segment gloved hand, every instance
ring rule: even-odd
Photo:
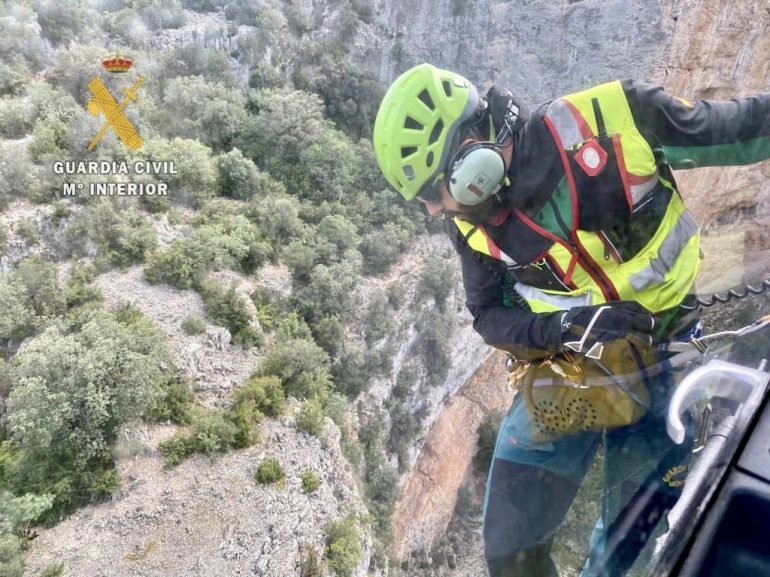
[[[650,346],[653,341],[652,333],[655,327],[655,319],[647,309],[634,301],[619,301],[603,305],[577,307],[565,312],[561,318],[561,335],[563,349],[583,354],[593,358],[601,358],[602,343],[618,339],[625,338],[640,344]]]

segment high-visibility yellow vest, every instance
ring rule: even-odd
[[[513,288],[529,305],[533,312],[547,312],[579,306],[600,304],[614,300],[634,300],[656,313],[677,306],[690,291],[699,269],[699,227],[672,184],[660,175],[652,149],[637,128],[620,82],[616,81],[564,97],[551,103],[544,118],[560,153],[570,196],[571,216],[570,231],[557,231],[544,229],[518,210],[517,216],[553,243],[546,256],[568,290],[542,289],[516,282]],[[603,232],[580,230],[579,208],[590,201],[592,211],[627,211],[629,217],[643,199],[656,188],[666,194],[671,191],[670,200],[658,227],[647,244],[634,255],[621,259]],[[512,268],[517,264],[493,242],[484,227],[455,218],[454,222],[472,250],[495,259]]]

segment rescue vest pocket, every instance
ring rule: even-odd
[[[624,165],[619,134],[611,135],[597,136],[565,151],[577,197],[579,229],[596,231],[617,226],[627,221],[632,209],[631,194],[628,178]]]

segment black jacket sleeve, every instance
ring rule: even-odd
[[[474,318],[474,328],[482,337],[487,344],[512,353],[518,358],[529,359],[545,357],[559,350],[561,346],[560,318],[562,313],[534,313],[520,305],[506,306],[499,273],[495,272],[493,263],[483,261],[483,257],[477,255],[462,241],[454,224],[449,222],[448,231],[461,258],[463,282],[466,294],[466,306]]]
[[[660,156],[660,160],[675,169],[747,164],[770,158],[770,93],[762,93],[747,97],[723,101],[701,100],[688,100],[667,94],[661,87],[633,81],[623,81],[623,86],[634,120],[647,140]]]

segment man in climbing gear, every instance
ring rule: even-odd
[[[517,363],[536,362],[528,395],[517,394],[500,430],[487,485],[484,510],[485,557],[491,577],[556,575],[550,552],[554,537],[601,443],[604,447],[605,466],[601,516],[590,539],[594,551],[601,551],[607,529],[652,469],[650,464],[671,456],[663,416],[672,383],[646,370],[656,360],[654,342],[687,338],[698,329],[698,308],[679,306],[688,301],[699,269],[699,228],[677,190],[671,170],[705,166],[747,164],[770,158],[770,93],[724,102],[672,98],[662,88],[634,81],[610,82],[539,105],[532,113],[508,90],[493,86],[483,96],[464,76],[423,63],[403,73],[387,91],[376,117],[373,140],[378,163],[387,180],[405,199],[422,201],[430,215],[449,214],[448,227],[461,261],[468,309],[474,317],[474,327],[488,344],[509,352]],[[592,575],[590,562],[583,574]]]

